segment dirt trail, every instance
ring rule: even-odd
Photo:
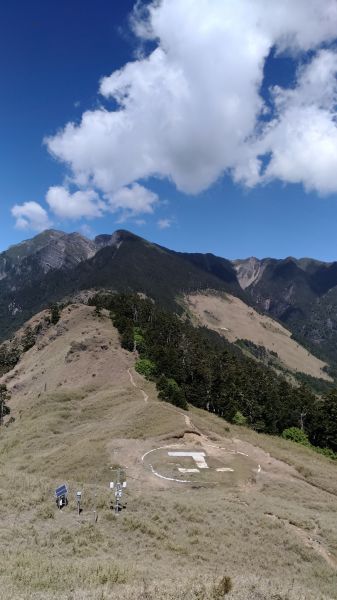
[[[143,397],[145,403],[149,402],[148,401],[149,396],[145,393],[145,391],[138,386],[135,382],[132,374],[130,368],[128,368],[127,371],[129,375],[131,383],[135,388],[139,389]]]
[[[167,409],[173,411],[177,414],[179,414],[184,417],[185,425],[191,429],[196,430],[196,428],[192,422],[190,417],[178,409],[173,406],[168,406],[164,404],[162,406]],[[130,368],[128,368],[127,371],[132,385],[140,391],[143,397],[145,402],[147,403],[149,397],[143,389],[138,386],[134,379],[133,375]]]
[[[179,414],[183,414],[185,422],[185,424],[189,427],[194,428],[194,426],[189,416],[186,415],[182,413]]]

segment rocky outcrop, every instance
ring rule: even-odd
[[[242,289],[245,289],[254,284],[257,283],[262,276],[267,263],[265,260],[260,260],[254,257],[251,257],[247,259],[233,261],[239,283]]]
[[[6,251],[0,254],[0,277],[1,281],[7,278],[11,279],[29,272],[32,277],[40,271],[45,274],[54,269],[67,269],[72,268],[80,262],[93,256],[97,250],[96,244],[78,233],[72,233],[68,234],[63,232],[52,230],[48,230],[31,239],[24,241],[19,244],[12,246]]]

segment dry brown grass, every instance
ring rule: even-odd
[[[337,557],[336,504],[337,489],[335,464],[305,448],[242,428],[230,426],[219,418],[191,407],[189,414],[191,425],[187,428],[183,412],[158,401],[152,384],[133,372],[135,380],[150,397],[146,404],[140,391],[132,386],[127,372],[134,358],[119,348],[116,334],[107,318],[95,319],[87,307],[75,307],[64,315],[67,329],[41,350],[33,349],[26,354],[10,384],[14,389],[12,407],[16,422],[0,431],[0,549],[5,559],[0,561],[0,598],[4,600],[115,600],[119,599],[164,600],[295,600],[332,600],[337,598],[337,570],[320,548]],[[216,484],[185,485],[158,479],[141,463],[141,456],[150,449],[171,444],[208,449],[208,443],[247,452],[254,463],[262,466],[261,473],[236,485]],[[128,487],[125,496],[126,508],[116,516],[110,509],[111,494],[109,488],[113,467],[118,465],[127,469]],[[92,337],[94,332],[109,350],[83,352],[77,362],[65,362],[70,342]],[[57,510],[53,497],[54,488],[65,480],[70,488],[70,504],[62,511]],[[77,516],[75,496],[77,488],[83,491],[83,514]],[[233,588],[224,595],[224,577],[229,577]],[[200,434],[183,434],[191,427]],[[45,393],[44,389],[44,374],[49,382]],[[94,385],[91,372],[97,373]],[[99,519],[94,523],[94,508]]]
[[[226,337],[229,341],[234,342],[239,339],[247,339],[272,351],[277,353],[280,360],[287,369],[305,373],[314,377],[332,381],[330,377],[322,370],[327,364],[311,354],[303,347],[291,338],[291,332],[271,318],[260,314],[238,298],[227,294],[214,293],[192,294],[184,298],[189,311],[200,323]]]

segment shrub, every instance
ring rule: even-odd
[[[10,414],[10,410],[6,403],[6,402],[10,400],[11,394],[7,389],[7,386],[4,384],[0,384],[0,425],[4,424],[3,423],[3,417],[9,414]]]
[[[101,317],[102,313],[102,308],[97,304],[95,307],[94,313],[96,315],[94,316]]]
[[[223,576],[217,584],[215,584],[212,590],[211,597],[214,600],[222,600],[224,597],[226,595],[232,590],[233,586],[231,578],[228,576]]]
[[[234,416],[232,421],[234,425],[245,426],[247,423],[247,418],[239,411],[237,411]]]
[[[305,446],[310,446],[310,442],[309,442],[307,434],[301,429],[297,427],[293,427],[286,429],[282,432],[282,436],[283,438]]]
[[[131,325],[127,325],[122,334],[121,335],[121,347],[125,349],[132,352],[134,350],[134,346],[133,329]]]
[[[144,338],[142,330],[138,327],[134,327],[134,340],[137,351],[141,354],[145,352],[145,345]]]
[[[17,345],[12,345],[5,343],[0,346],[0,376],[6,373],[15,367],[20,358],[21,352]]]
[[[337,460],[337,453],[332,451],[330,448],[326,448],[314,447],[314,450],[320,454],[321,454],[333,460]]]
[[[166,378],[165,376],[161,376],[161,377],[157,383],[157,387],[159,391],[158,397],[163,400],[167,401],[181,408],[186,409],[188,408],[185,395],[183,391],[178,384],[173,378]]]
[[[155,377],[156,371],[156,367],[155,363],[150,360],[145,358],[138,359],[135,365],[135,369],[139,374],[143,375],[146,379],[151,380]]]
[[[26,352],[34,346],[36,341],[36,337],[35,333],[31,328],[29,325],[25,330],[22,339],[22,344],[23,352]]]
[[[60,309],[58,305],[59,304],[52,304],[50,308],[50,320],[53,325],[57,324],[60,319]]]

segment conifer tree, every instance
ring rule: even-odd
[[[10,412],[10,410],[6,403],[10,400],[11,395],[9,391],[7,390],[7,386],[4,384],[0,384],[0,426],[3,425],[4,416],[8,415]]]

